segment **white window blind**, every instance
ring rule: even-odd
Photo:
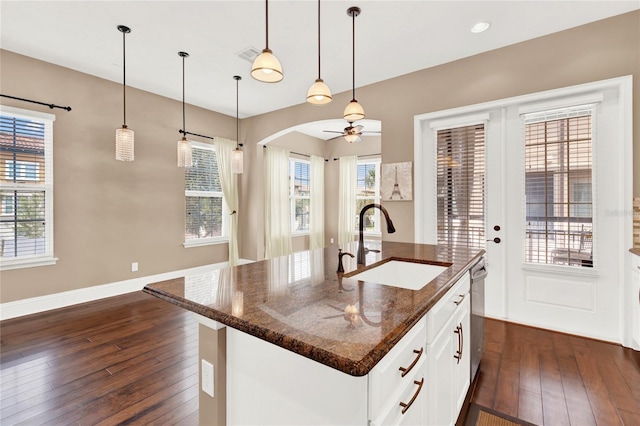
[[[437,130],[437,232],[438,244],[467,247],[481,249],[485,248],[485,136],[484,123],[467,126]]]
[[[215,148],[210,145],[192,142],[193,156],[193,166],[185,169],[185,187],[186,209],[185,232],[185,245],[193,245],[204,244],[224,239],[227,235],[226,209],[219,177]]]
[[[593,267],[593,201],[592,178],[592,123],[593,107],[588,105],[523,115],[525,146],[525,208],[526,216],[525,239],[525,263],[554,264],[578,267]]]
[[[289,163],[289,177],[290,189],[291,217],[292,233],[305,233],[309,232],[310,216],[310,162],[303,160],[290,158]]]
[[[356,183],[356,214],[355,229],[359,231],[359,214],[362,208],[367,205],[373,203],[380,204],[380,158],[361,160],[358,161]],[[374,208],[366,211],[364,217],[364,231],[368,233],[380,234],[380,210]]]
[[[4,107],[0,116],[0,251],[3,269],[28,266],[36,266],[53,262],[53,202],[52,191],[53,185],[52,162],[53,124],[54,115],[44,114]]]

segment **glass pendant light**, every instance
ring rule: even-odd
[[[240,76],[237,75],[233,77],[236,81],[236,144],[237,142],[236,148],[232,153],[232,173],[237,174],[243,174],[243,152],[239,148],[239,109],[238,107],[239,103],[238,88],[239,84]]]
[[[359,15],[362,10],[358,7],[351,7],[347,10],[347,14],[352,17],[352,61],[353,65],[352,70],[352,79],[353,83],[352,88],[352,99],[345,109],[343,115],[344,119],[351,123],[361,119],[365,118],[364,108],[357,102],[355,95],[355,17]]]
[[[323,105],[332,101],[331,91],[321,78],[321,69],[320,28],[320,0],[318,0],[318,77],[308,91],[307,96],[307,101],[312,104],[317,105]]]
[[[266,8],[266,47],[258,57],[254,61],[252,66],[251,75],[254,79],[263,82],[273,83],[281,81],[283,78],[283,72],[282,67],[279,61],[268,47],[268,0],[265,0]]]
[[[122,25],[118,25],[117,28],[123,35],[123,123],[121,128],[116,129],[115,138],[116,151],[115,156],[116,160],[125,161],[134,161],[134,131],[128,128],[126,124],[126,44],[125,39],[126,35],[132,31],[129,27]]]
[[[189,54],[181,51],[177,53],[182,59],[182,90],[183,94],[182,101],[182,109],[183,125],[182,129],[183,137],[177,143],[177,167],[192,167],[192,148],[191,143],[186,137],[185,114],[185,58],[190,56]]]

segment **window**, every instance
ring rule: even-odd
[[[437,130],[437,232],[438,244],[484,249],[485,245],[485,155],[485,134],[484,123],[461,127]]]
[[[289,161],[289,171],[291,214],[292,233],[309,233],[310,207],[310,162],[291,158]]]
[[[208,244],[227,240],[227,215],[218,170],[217,160],[214,145],[192,142],[193,156],[193,166],[185,169],[185,187],[186,209],[185,232],[185,246],[194,246]]]
[[[362,208],[367,205],[373,203],[380,204],[380,158],[375,159],[359,160],[357,165],[356,196],[356,214],[355,229],[359,231],[359,214]],[[365,212],[364,221],[364,229],[366,233],[377,234],[381,234],[380,227],[380,213],[379,209],[370,209]]]
[[[525,261],[529,263],[546,264],[556,264],[580,267],[592,267],[593,204],[592,181],[592,111],[590,107],[577,107],[525,115],[525,204],[526,220]]]
[[[53,123],[55,116],[51,114],[46,114],[2,106],[0,117],[0,245],[3,269],[45,265],[55,263],[53,256],[53,201],[52,194],[53,184],[52,163]]]

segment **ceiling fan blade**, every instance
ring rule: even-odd
[[[357,132],[360,132],[364,127],[362,125],[358,125],[352,128]]]
[[[342,134],[344,132],[338,131],[333,131],[327,130],[323,130],[323,132],[334,133],[338,133]]]
[[[324,140],[326,141],[329,141],[337,139],[343,137],[343,135],[339,135],[334,137]]]

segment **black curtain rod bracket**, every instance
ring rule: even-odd
[[[195,133],[182,130],[181,128],[179,131],[180,134],[186,135],[190,135],[204,138],[213,140],[216,138],[208,136]],[[239,144],[239,146],[243,146],[243,144]]]
[[[27,99],[3,94],[0,94],[1,97],[5,97],[7,98],[25,102],[28,102],[45,106],[47,106],[51,109],[58,108],[63,109],[67,111],[71,111],[73,109],[69,106],[61,106],[54,104],[46,103]]]

